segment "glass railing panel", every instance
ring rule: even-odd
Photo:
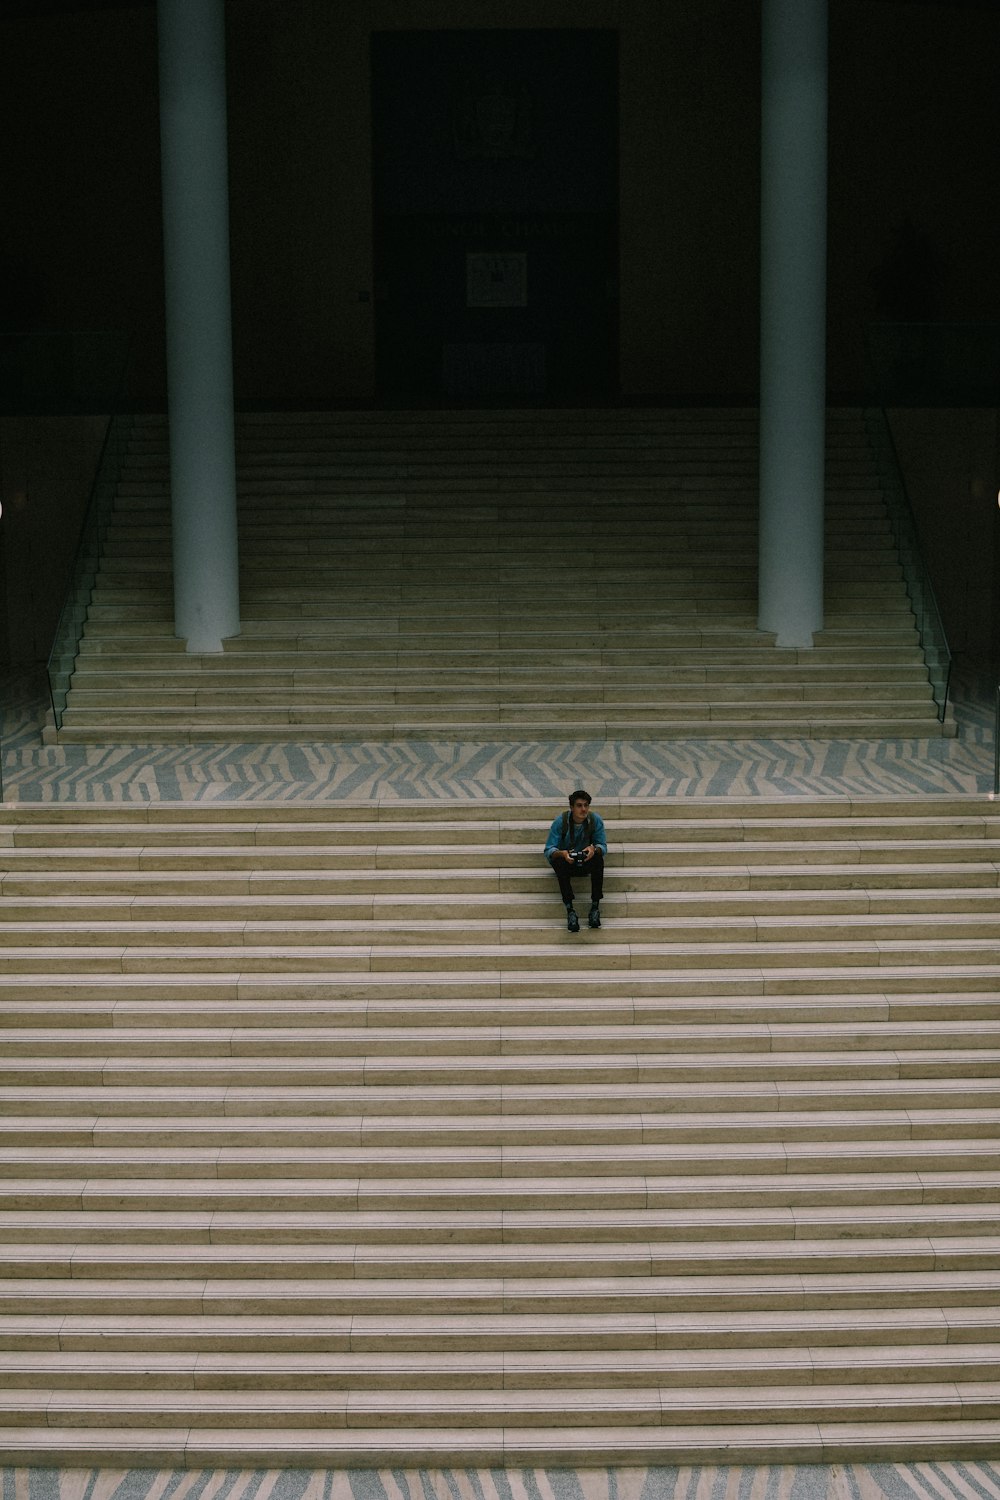
[[[60,615],[48,661],[49,687],[56,727],[61,728],[70,685],[99,571],[105,539],[114,509],[122,463],[128,444],[131,422],[129,417],[115,415],[110,419],[78,547],[68,592]]]
[[[887,409],[920,406],[996,406],[1000,387],[1000,323],[881,323],[868,326],[866,337],[873,401],[866,414],[869,435],[878,459],[881,483],[940,719],[946,715],[950,681],[951,655],[896,448]]]
[[[37,453],[29,447],[29,489],[31,463],[46,456],[52,419],[68,418],[67,427],[80,417],[97,420],[96,438],[101,441],[95,472],[80,474],[79,498],[89,491],[78,536],[68,590],[58,619],[47,664],[50,694],[57,727],[61,726],[69,686],[96,580],[130,427],[130,419],[119,415],[128,361],[128,338],[121,331],[63,331],[38,333],[0,332],[0,414],[20,422],[20,430],[29,434],[36,428],[44,435],[34,440]]]
[[[882,407],[871,407],[865,413],[866,425],[876,460],[879,481],[920,643],[939,720],[943,723],[946,717],[950,684],[951,654],[929,574],[925,565],[917,531],[886,414]]]

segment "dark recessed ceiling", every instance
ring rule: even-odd
[[[157,0],[6,0],[0,12],[4,19],[34,19],[53,15],[135,8],[139,7],[150,8],[154,7]]]
[[[31,19],[55,15],[139,8],[154,9],[157,0],[0,0],[0,19]],[[999,0],[878,0],[878,3],[902,5],[927,5],[958,10],[997,11]],[[837,0],[830,0],[835,5]]]

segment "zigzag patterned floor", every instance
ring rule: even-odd
[[[233,1471],[213,1470],[68,1470],[9,1468],[3,1470],[3,1500],[993,1500],[1000,1495],[1000,1463],[924,1463],[811,1466],[611,1468],[591,1471],[531,1469],[501,1470],[474,1469]]]
[[[111,746],[45,746],[40,740],[46,702],[36,683],[9,678],[4,695],[6,706],[0,731],[4,798],[24,802],[121,802],[173,800],[297,800],[563,797],[568,786],[586,785],[595,798],[684,796],[982,794],[993,787],[993,685],[985,675],[969,673],[957,681],[953,695],[958,737],[911,740],[801,740],[621,742],[502,742],[479,744],[434,742]]]

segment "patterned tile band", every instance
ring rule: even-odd
[[[475,1468],[364,1470],[79,1469],[3,1468],[3,1500],[1000,1500],[1000,1439],[997,1461],[846,1464],[842,1465],[680,1466],[578,1469],[483,1469]]]
[[[567,786],[584,785],[603,801],[612,797],[981,794],[993,788],[993,717],[988,681],[967,679],[954,694],[958,737],[917,740],[621,741],[456,743],[417,741],[369,743],[46,746],[40,741],[41,702],[36,695],[9,696],[3,735],[3,791],[7,802],[126,802],[225,800],[306,801],[350,799],[561,798]]]

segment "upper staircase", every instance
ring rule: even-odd
[[[138,418],[61,728],[48,735],[63,742],[393,739],[481,740],[802,737],[920,737],[953,731],[939,722],[859,412],[833,412],[829,424],[825,626],[811,650],[780,649],[757,627],[757,419],[755,411],[615,411],[605,412],[328,413],[243,416],[238,431],[242,632],[219,655],[188,654],[173,633],[166,424],[161,417]]]

